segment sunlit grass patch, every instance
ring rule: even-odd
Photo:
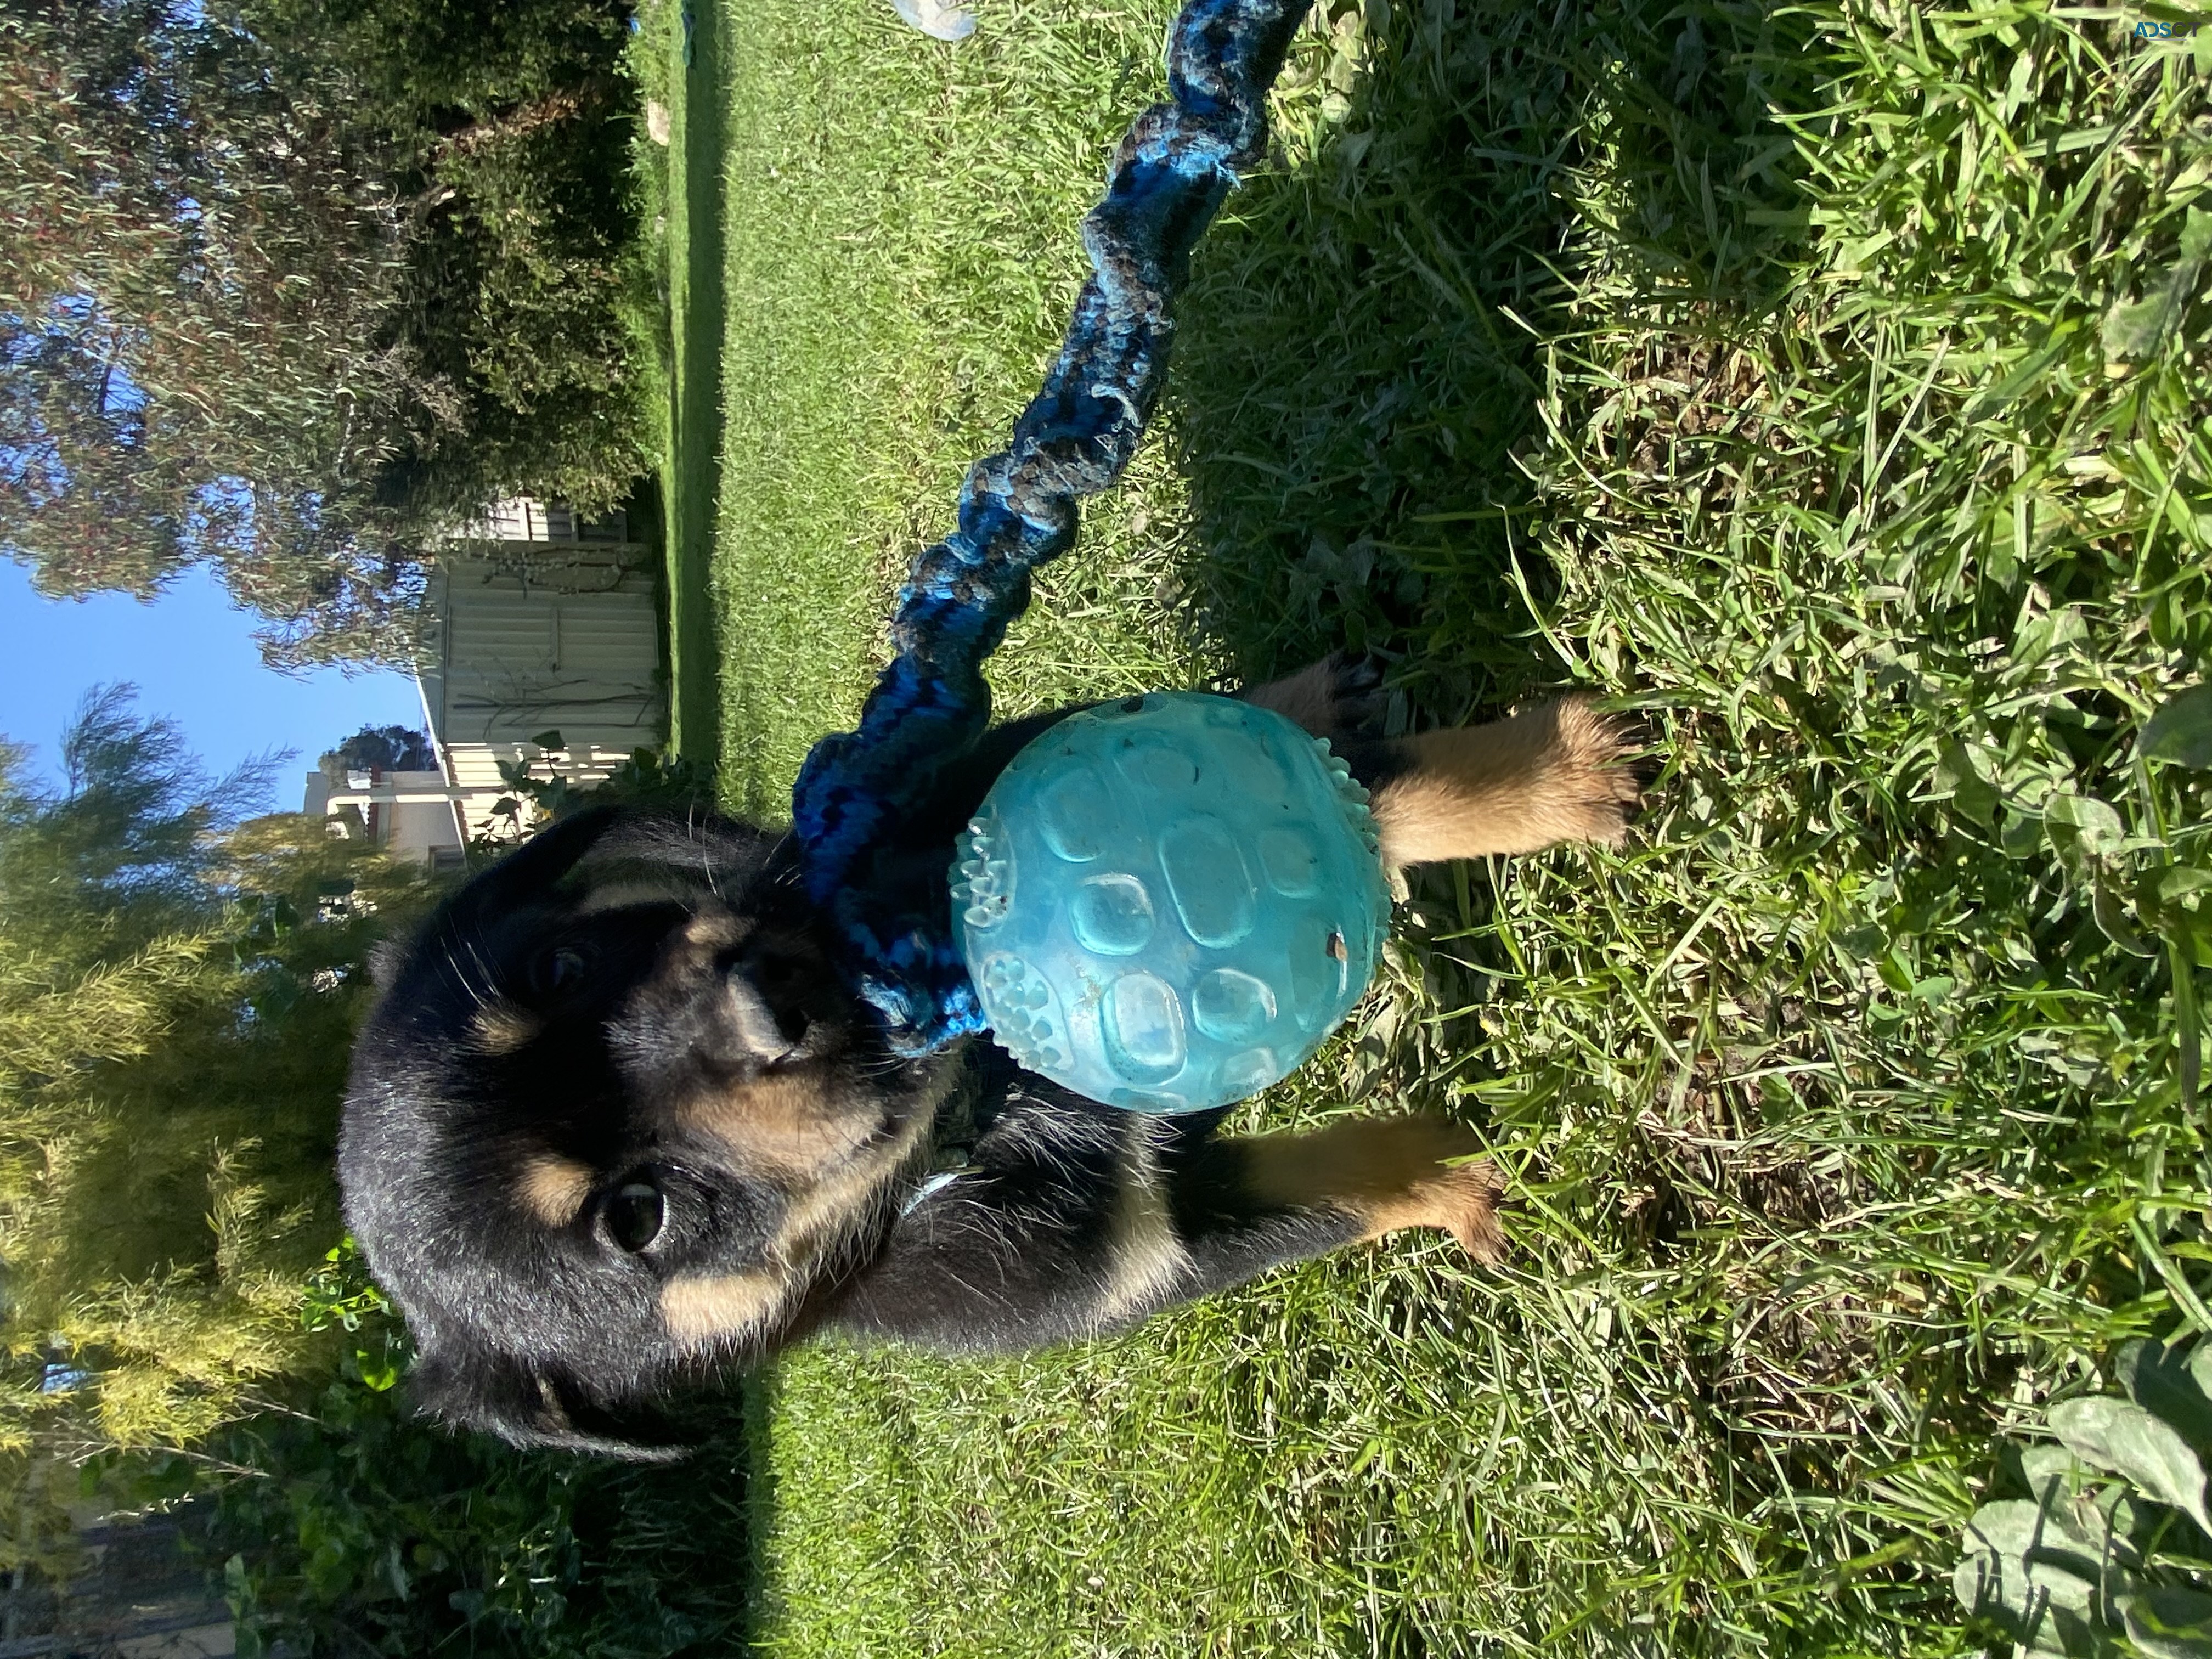
[[[971,41],[950,51],[905,28],[884,4],[730,8],[725,433],[716,579],[723,652],[724,793],[757,811],[781,813],[804,750],[823,732],[850,723],[875,665],[891,593],[914,553],[944,532],[966,465],[997,445],[1056,343],[1083,260],[1076,230],[1129,112],[1161,92],[1158,42],[1171,7],[1155,3],[1109,9],[1001,8]],[[1087,519],[1084,559],[1051,574],[997,672],[1003,708],[1099,688],[1098,668],[1115,663],[1109,692],[1187,672],[1153,593],[1160,544],[1180,530],[1179,489],[1155,453],[1133,486]]]
[[[1395,723],[1455,720],[1547,685],[1588,684],[1644,712],[1664,766],[1639,845],[1441,872],[1419,884],[1387,982],[1322,1060],[1243,1114],[1273,1128],[1353,1110],[1440,1109],[1485,1127],[1515,1176],[1514,1261],[1488,1273],[1416,1240],[1305,1267],[1113,1344],[999,1364],[817,1351],[784,1361],[771,1380],[763,1559],[770,1645],[813,1652],[1950,1652],[1966,1647],[1947,1578],[1997,1425],[2091,1377],[2119,1338],[2203,1321],[2202,1120],[2183,1097],[2212,950],[2204,774],[2138,753],[2142,726],[2212,656],[2212,392],[2202,276],[2212,249],[2212,31],[2138,40],[2128,15],[2027,5],[1546,9],[1413,0],[1340,15],[1302,45],[1281,95],[1278,164],[1237,194],[1199,258],[1161,437],[1000,659],[1009,704],[1279,667],[1348,641],[1391,661]],[[947,53],[865,7],[804,7],[748,6],[732,49],[729,372],[720,582],[731,799],[773,812],[812,738],[853,717],[905,558],[945,527],[962,467],[1000,442],[1057,332],[1107,144],[1154,87],[1160,9],[988,9],[976,40]]]

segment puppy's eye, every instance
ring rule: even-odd
[[[591,963],[587,951],[574,945],[562,945],[542,953],[532,964],[530,972],[531,989],[541,997],[551,997],[570,994],[581,988],[588,974]]]
[[[662,1232],[665,1220],[665,1200],[659,1188],[646,1182],[631,1182],[620,1188],[606,1206],[605,1220],[608,1235],[617,1247],[629,1253],[636,1254],[647,1249]]]

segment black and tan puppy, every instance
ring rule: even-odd
[[[1158,1121],[1094,1105],[1013,1066],[988,1044],[920,1062],[891,1055],[831,969],[826,933],[801,898],[787,845],[776,834],[714,818],[599,811],[562,821],[459,890],[385,975],[386,989],[358,1045],[339,1153],[349,1223],[420,1345],[412,1387],[428,1411],[517,1442],[636,1454],[652,1449],[638,1425],[655,1398],[822,1329],[963,1351],[1016,1350],[1130,1327],[1170,1304],[1236,1285],[1275,1265],[1404,1227],[1444,1228],[1478,1257],[1495,1251],[1494,1178],[1467,1130],[1425,1117],[1355,1121],[1308,1135],[1212,1139],[1218,1113]],[[1620,838],[1637,794],[1620,726],[1579,701],[1554,702],[1496,724],[1378,742],[1346,729],[1369,682],[1336,661],[1248,694],[1331,739],[1371,790],[1385,859],[1395,866]],[[1057,715],[1004,726],[939,780],[930,807],[902,831],[911,879],[943,880],[954,838],[1001,767]]]

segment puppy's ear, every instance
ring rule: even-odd
[[[599,806],[576,812],[540,830],[518,849],[471,881],[454,901],[456,910],[496,909],[545,890],[571,871],[615,822],[619,810],[611,806]]]
[[[688,1455],[693,1447],[667,1437],[666,1425],[654,1423],[645,1413],[626,1414],[601,1405],[568,1379],[510,1357],[490,1354],[464,1346],[441,1345],[420,1354],[407,1376],[410,1397],[416,1409],[453,1427],[483,1431],[523,1449],[554,1449],[638,1462],[674,1462]]]
[[[367,953],[367,965],[372,984],[380,994],[390,991],[398,978],[408,954],[408,941],[403,938],[387,937],[376,942]]]

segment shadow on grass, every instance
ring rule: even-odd
[[[1413,0],[1359,26],[1356,8],[1328,40],[1304,39],[1289,75],[1329,89],[1306,155],[1248,185],[1202,250],[1179,324],[1175,432],[1203,551],[1189,577],[1202,624],[1243,676],[1259,678],[1344,645],[1404,659],[1391,678],[1414,705],[1446,721],[1570,674],[1538,621],[1552,578],[1520,531],[1532,494],[1515,454],[1540,433],[1544,353],[1574,348],[1577,291],[1591,255],[1585,217],[1603,216],[1613,258],[1626,247],[1654,313],[1692,332],[1700,313],[1740,317],[1770,307],[1803,217],[1774,109],[1806,106],[1814,88],[1806,33],[1759,4],[1533,6],[1510,0]]]
[[[681,28],[682,112],[672,160],[670,301],[672,354],[668,472],[665,485],[671,668],[671,747],[711,773],[716,763],[720,739],[719,646],[715,636],[710,577],[720,473],[724,258],[721,189],[724,133],[720,6],[684,0]]]

